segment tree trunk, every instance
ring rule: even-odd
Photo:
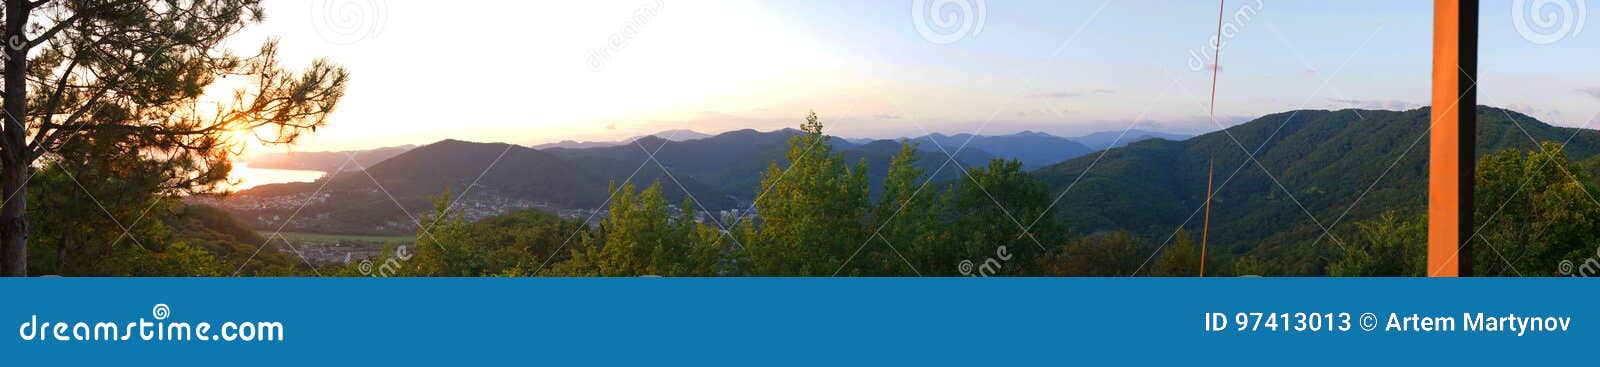
[[[3,249],[3,262],[0,262],[0,272],[5,276],[27,276],[27,249],[28,227],[26,213],[27,192],[24,181],[29,170],[27,165],[14,165],[12,159],[4,159],[3,169],[0,173],[0,181],[3,181],[3,190],[10,195],[0,208],[0,245]]]
[[[5,5],[5,26],[4,53],[5,59],[4,82],[4,130],[0,137],[0,189],[4,190],[4,204],[0,206],[0,276],[27,276],[27,240],[29,230],[26,215],[27,199],[26,183],[31,169],[32,155],[27,143],[27,127],[21,123],[26,115],[26,73],[27,55],[25,31],[28,20],[26,1],[8,0]]]

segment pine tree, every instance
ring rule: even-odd
[[[344,69],[324,60],[315,61],[304,72],[294,73],[278,65],[276,41],[267,41],[255,56],[242,57],[223,50],[224,43],[243,28],[263,20],[259,0],[185,1],[5,1],[3,91],[4,128],[0,132],[0,186],[5,205],[0,206],[0,276],[27,276],[29,226],[27,181],[40,157],[60,153],[83,135],[111,136],[148,158],[173,163],[166,189],[213,191],[230,169],[231,150],[240,142],[230,139],[238,131],[260,132],[271,143],[293,142],[301,133],[319,127],[343,95],[348,76]],[[238,91],[234,101],[217,106],[216,111],[200,110],[206,87],[227,76],[245,77],[252,86]]]

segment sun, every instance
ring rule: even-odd
[[[244,127],[236,127],[228,130],[221,134],[219,142],[231,152],[237,160],[245,160],[261,152],[265,147],[257,133],[252,129]]]

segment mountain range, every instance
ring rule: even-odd
[[[971,149],[981,150],[1000,158],[1015,159],[1023,162],[1025,168],[1032,169],[1096,151],[1123,146],[1136,141],[1152,139],[1182,140],[1191,136],[1182,134],[1153,132],[1131,129],[1124,131],[1110,131],[1098,132],[1075,138],[1060,137],[1041,132],[1025,131],[1016,134],[991,136],[970,134],[947,135],[935,133],[913,138],[880,139],[835,137],[831,142],[837,146],[866,145],[879,140],[899,141],[908,139],[922,144],[918,147],[924,151],[954,153],[958,150]],[[532,145],[536,149],[585,149],[621,146],[646,137],[654,137],[680,142],[709,138],[714,136],[689,130],[679,129],[638,136],[618,141],[581,141],[565,140],[560,142]]]
[[[1297,260],[1287,262],[1308,268],[1289,270],[1297,274],[1316,274],[1357,222],[1386,212],[1419,213],[1425,209],[1429,108],[1406,111],[1356,110],[1305,110],[1276,113],[1225,129],[1182,140],[1144,139],[1091,154],[1093,146],[1069,139],[1028,132],[1005,136],[929,135],[913,139],[923,154],[919,165],[939,183],[962,179],[958,168],[982,164],[992,158],[1021,158],[1035,168],[1030,174],[1049,185],[1059,214],[1073,231],[1082,235],[1122,229],[1155,244],[1165,243],[1179,227],[1199,233],[1209,167],[1215,167],[1216,190],[1208,233],[1213,254],[1224,257],[1248,254]],[[682,142],[646,135],[629,144],[602,147],[537,149],[514,145],[446,140],[416,148],[359,171],[335,174],[318,182],[260,186],[240,193],[245,203],[224,207],[260,227],[275,228],[302,203],[309,203],[287,228],[310,231],[401,233],[415,228],[413,219],[431,210],[431,199],[449,187],[471,217],[496,214],[508,208],[537,207],[580,219],[608,200],[607,184],[630,179],[638,183],[660,182],[670,201],[689,200],[712,210],[746,208],[755,197],[763,173],[773,163],[783,166],[788,140],[797,130],[768,131],[740,130]],[[1567,155],[1589,169],[1600,166],[1600,132],[1552,126],[1511,110],[1479,107],[1478,154],[1505,149],[1534,149],[1539,141],[1567,141]],[[892,140],[854,141],[835,138],[828,143],[852,164],[864,158],[875,190],[900,143]],[[959,149],[956,159],[945,168],[947,155]]]
[[[1173,133],[1155,132],[1136,129],[1130,129],[1123,131],[1109,131],[1097,132],[1071,139],[1086,146],[1093,151],[1097,151],[1124,146],[1136,142],[1151,139],[1160,139],[1176,141],[1184,140],[1194,136],[1193,135]]]
[[[711,137],[710,135],[686,129],[674,129],[646,135],[635,136],[619,141],[583,141],[565,140],[554,143],[545,143],[532,145],[533,148],[538,149],[560,148],[573,149],[595,148],[617,146],[627,144],[642,138],[649,137],[655,137],[680,142]]]
[[[701,208],[719,210],[747,208],[754,199],[763,173],[771,165],[787,166],[785,155],[789,139],[800,131],[787,129],[768,132],[740,130],[679,142],[646,135],[629,144],[605,147],[536,149],[517,145],[446,140],[418,147],[378,163],[363,171],[336,173],[316,182],[261,185],[238,193],[220,205],[260,227],[274,228],[295,217],[285,228],[304,231],[368,234],[403,233],[413,229],[419,214],[431,211],[432,199],[448,189],[463,201],[468,217],[482,217],[511,209],[536,207],[571,215],[581,215],[584,210],[599,207],[609,199],[607,188],[612,182],[661,183],[669,200],[676,203],[688,199]],[[877,187],[900,143],[886,139],[858,145],[841,139],[830,139],[829,145],[852,163],[867,162],[869,180]],[[919,166],[942,181],[960,177],[959,167],[980,165],[995,157],[981,150],[969,148],[955,154],[956,159],[943,169],[947,155],[923,150]]]

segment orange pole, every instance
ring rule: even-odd
[[[1223,19],[1225,7],[1225,0],[1219,2],[1219,9],[1218,24],[1216,36],[1216,40],[1214,44],[1213,73],[1213,83],[1211,92],[1210,107],[1211,114],[1214,116],[1215,108],[1215,102],[1218,74],[1220,67],[1220,51],[1222,40],[1222,33]]]
[[[1475,80],[1477,64],[1478,0],[1435,0],[1431,119],[1433,124],[1430,138],[1428,210],[1428,275],[1436,277],[1470,276],[1472,255],[1470,242],[1473,230],[1475,164],[1476,96],[1471,81]]]
[[[1219,4],[1218,26],[1214,46],[1213,69],[1213,83],[1211,93],[1209,112],[1214,120],[1217,81],[1220,68],[1220,51],[1222,40],[1223,17],[1225,10],[1225,0],[1221,0]],[[1202,246],[1199,270],[1199,276],[1204,277],[1205,264],[1209,225],[1209,216],[1212,197],[1212,182],[1214,174],[1214,158],[1208,165],[1208,182],[1205,206],[1205,217],[1202,232]]]

